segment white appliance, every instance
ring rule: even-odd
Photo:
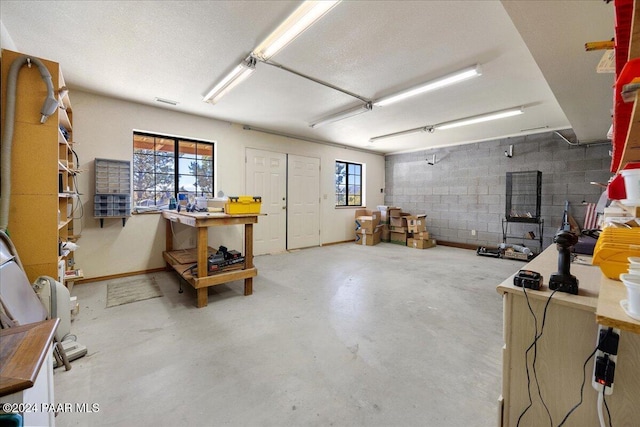
[[[20,262],[14,246],[4,232],[0,232],[0,303],[1,307],[0,314],[7,315],[1,320],[20,325],[41,321],[47,318],[61,318],[56,333],[56,341],[61,343],[63,350],[69,361],[73,360],[86,355],[87,351],[86,347],[76,342],[75,337],[70,333],[71,323],[71,299],[68,289],[62,284],[49,277],[42,276],[37,279],[33,286],[29,282]]]
[[[33,288],[47,311],[50,318],[59,318],[60,320],[56,333],[57,340],[62,343],[63,349],[69,361],[72,361],[86,355],[87,351],[86,346],[82,345],[75,341],[75,336],[71,334],[71,299],[69,291],[63,284],[47,276],[39,276],[33,284]]]

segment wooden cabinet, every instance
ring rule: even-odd
[[[60,279],[58,265],[64,263],[64,271],[74,267],[73,251],[62,253],[59,243],[78,240],[74,228],[73,214],[78,202],[74,176],[78,173],[73,147],[72,114],[71,104],[59,64],[48,60],[40,59],[51,75],[55,93],[60,106],[45,122],[41,123],[41,108],[47,92],[37,66],[24,66],[19,69],[16,90],[14,133],[11,148],[11,192],[8,230],[20,256],[29,280],[34,281],[40,274]],[[8,73],[12,63],[23,54],[3,49],[1,66],[2,74],[2,128],[5,129]]]
[[[590,265],[590,258],[583,264],[572,263],[571,271],[580,281],[578,295],[556,292],[553,296],[547,285],[549,276],[557,270],[557,249],[553,244],[522,268],[540,272],[546,281],[544,285],[538,292],[528,289],[526,297],[522,288],[513,286],[513,277],[506,280],[496,288],[503,296],[504,318],[504,337],[502,381],[502,395],[500,399],[499,426],[514,426],[529,404],[529,391],[533,404],[522,417],[520,426],[536,426],[549,425],[549,417],[538,394],[538,386],[553,420],[553,425],[558,425],[573,406],[580,401],[580,390],[584,375],[586,375],[582,404],[570,415],[565,426],[599,426],[597,411],[597,392],[591,385],[594,361],[592,356],[583,371],[584,363],[595,348],[597,341],[598,321],[608,326],[621,327],[621,325],[603,322],[596,309],[600,310],[604,284],[611,286],[624,287],[621,283],[602,278],[600,268]],[[621,331],[613,394],[607,397],[613,425],[640,425],[640,414],[637,407],[637,397],[640,393],[640,336],[628,327]],[[532,346],[536,333],[540,335],[535,350]],[[534,354],[536,366],[537,384],[533,372]],[[535,313],[535,320],[530,310]]]
[[[29,410],[7,411],[22,414],[24,426],[55,426],[55,412],[49,409],[55,405],[54,392],[52,341],[60,319],[51,319],[7,329],[0,330],[0,341],[3,345],[3,350],[0,354],[0,401],[9,404],[7,408],[29,408]]]

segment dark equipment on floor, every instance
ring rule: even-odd
[[[477,251],[477,255],[481,256],[485,256],[499,258],[502,256],[501,250],[498,248],[494,248],[478,247],[476,253]]]

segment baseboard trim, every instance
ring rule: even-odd
[[[132,272],[122,273],[111,275],[95,277],[78,280],[74,282],[74,286],[93,282],[115,279],[132,276],[143,274],[147,274],[164,271],[168,270],[164,267],[160,267],[162,268],[157,268],[138,271]]]
[[[477,250],[478,245],[476,245],[465,243],[452,242],[448,241],[437,240],[437,244],[443,246],[455,247],[458,248],[472,250]]]
[[[74,282],[74,286],[93,282],[116,279],[143,274],[147,274],[164,271],[168,270],[164,267],[157,268],[125,273],[81,279]],[[437,240],[437,244],[439,245],[471,250],[477,250],[477,246],[470,244]],[[345,240],[343,241],[339,241],[327,243],[323,243],[319,246],[329,246],[349,243],[353,243],[353,240]]]
[[[324,243],[320,245],[322,246],[328,246],[341,244],[348,243],[353,243],[354,241],[354,239],[350,239],[352,240],[336,241],[337,242]]]

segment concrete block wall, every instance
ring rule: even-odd
[[[481,246],[495,247],[502,242],[502,220],[505,216],[506,194],[506,172],[538,170],[542,172],[542,192],[541,215],[544,221],[543,249],[552,243],[552,239],[561,224],[565,201],[569,201],[571,215],[582,227],[586,209],[584,202],[597,203],[603,191],[601,187],[589,183],[594,182],[606,183],[612,175],[609,170],[611,160],[609,154],[610,144],[571,146],[552,131],[538,134],[386,156],[385,204],[401,207],[406,212],[427,214],[427,227],[434,238],[444,241]],[[537,224],[511,224],[508,234],[520,236],[530,230],[539,236]],[[510,239],[509,243],[524,244],[538,251],[538,241]],[[513,144],[513,157],[507,158],[504,153]],[[432,166],[427,163],[436,154],[436,164]]]

